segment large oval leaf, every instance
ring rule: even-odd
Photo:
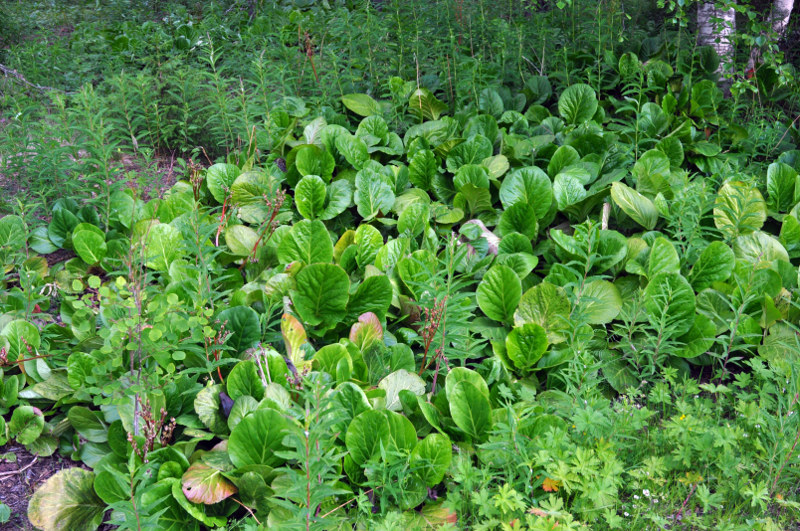
[[[345,436],[345,443],[351,457],[356,464],[363,465],[372,458],[380,454],[381,446],[386,447],[389,441],[390,429],[388,418],[383,411],[367,410],[357,415],[350,423]]]
[[[98,527],[102,521],[106,506],[96,494],[93,487],[94,473],[78,467],[74,467],[58,471],[36,490],[30,500],[28,507],[28,518],[35,527],[49,531],[61,530],[68,531],[92,531]]]
[[[294,225],[288,234],[283,237],[278,248],[278,259],[283,263],[298,261],[308,264],[320,262],[329,264],[333,257],[333,244],[325,226],[320,220],[301,220]]]
[[[494,265],[485,275],[477,289],[477,302],[482,311],[489,317],[497,321],[511,321],[522,294],[522,287],[520,279],[511,268],[501,265]]]
[[[261,409],[247,415],[236,425],[231,434],[228,444],[228,450],[231,462],[237,467],[241,467],[249,465],[265,465],[273,467],[278,466],[285,461],[274,453],[282,448],[282,441],[287,432],[288,426],[286,419],[278,412],[272,409]]]
[[[305,324],[315,326],[321,324],[326,327],[335,324],[344,318],[346,308],[349,296],[348,294],[350,283],[348,275],[340,266],[331,264],[313,264],[303,268],[296,278],[297,288],[293,291],[292,300],[299,316]]]
[[[598,103],[595,91],[589,85],[583,84],[575,84],[570,86],[563,92],[559,98],[558,105],[559,113],[566,122],[572,124],[578,124],[590,120],[594,115],[598,107]]]
[[[648,317],[655,327],[659,328],[663,327],[673,335],[681,335],[689,331],[693,325],[696,306],[695,294],[689,282],[678,273],[660,273],[651,279],[644,293],[644,303],[648,313]]]
[[[620,182],[614,182],[611,188],[611,196],[613,201],[619,208],[640,225],[648,230],[652,230],[655,226],[659,215],[655,206],[652,201],[635,190]]]

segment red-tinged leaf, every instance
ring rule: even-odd
[[[352,325],[349,338],[362,350],[378,341],[383,340],[383,330],[377,315],[372,312],[367,312],[358,317],[358,322]]]
[[[183,493],[189,501],[196,503],[202,503],[208,505],[218,503],[237,492],[237,488],[222,475],[221,471],[211,467],[201,462],[195,462],[186,471],[181,479]]]
[[[303,344],[307,342],[307,335],[301,322],[296,317],[284,312],[281,322],[281,330],[288,356],[296,366],[302,363],[303,355],[300,349]]]
[[[542,485],[543,490],[547,492],[557,492],[561,485],[561,481],[549,478],[545,478]]]

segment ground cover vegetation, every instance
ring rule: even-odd
[[[800,520],[800,286],[800,197],[796,22],[778,40],[759,2],[737,6],[736,68],[722,67],[713,47],[696,46],[695,2],[280,1],[115,2],[8,2],[0,7],[0,151],[2,291],[0,295],[0,436],[11,477],[23,478],[23,460],[63,456],[77,462],[42,481],[20,507],[0,492],[0,519],[18,528],[93,530],[101,525],[129,529],[794,529]],[[755,45],[760,63],[745,72]]]

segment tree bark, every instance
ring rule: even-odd
[[[720,62],[717,72],[721,77],[734,72],[734,54],[733,35],[735,31],[735,9],[720,7],[714,2],[699,2],[698,7],[697,19],[698,33],[698,45],[713,47],[719,56]],[[723,77],[720,82],[721,87],[727,92],[731,84],[731,80]]]

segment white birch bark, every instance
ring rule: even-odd
[[[734,52],[733,35],[735,31],[735,10],[731,8],[718,7],[716,2],[699,2],[698,7],[697,21],[698,31],[698,44],[702,46],[710,46],[715,49],[720,59],[720,64],[716,72],[722,76],[733,72],[734,62]],[[721,86],[727,91],[731,80],[721,79]]]
[[[774,0],[770,14],[770,23],[773,33],[779,39],[784,37],[786,29],[788,25],[794,5],[794,0]],[[751,51],[748,62],[747,69],[748,72],[755,70],[760,59],[760,50],[755,47]]]

